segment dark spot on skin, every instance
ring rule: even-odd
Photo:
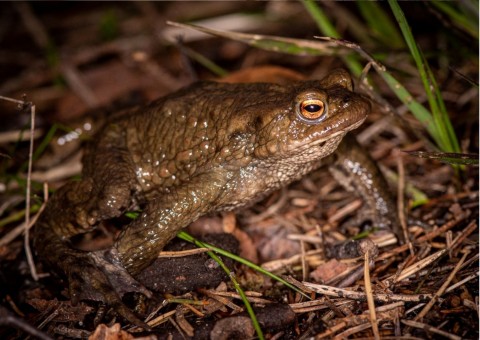
[[[256,116],[254,120],[254,126],[256,131],[257,129],[257,131],[261,129],[263,125],[263,122],[261,117],[260,116]]]

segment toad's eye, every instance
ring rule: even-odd
[[[323,120],[326,116],[327,109],[326,105],[322,100],[316,99],[306,99],[299,103],[297,109],[297,113],[300,119],[309,123],[317,123]]]

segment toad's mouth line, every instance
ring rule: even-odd
[[[331,129],[327,131],[319,132],[324,134],[324,136],[318,137],[314,137],[314,133],[312,133],[312,138],[306,141],[298,142],[296,146],[290,148],[290,151],[298,151],[304,148],[308,148],[320,145],[327,142],[332,139],[334,139],[341,135],[344,135],[349,132],[357,128],[362,125],[368,115],[364,115],[361,119],[353,122],[349,118]]]

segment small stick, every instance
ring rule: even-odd
[[[477,230],[477,224],[475,220],[474,220],[469,223],[465,229],[461,231],[457,237],[452,241],[451,250],[453,250],[460,246],[467,237],[476,230]]]
[[[0,94],[0,99],[11,102],[15,103],[21,106],[25,105],[26,104],[25,101],[21,100],[14,99],[9,97],[1,96]]]
[[[414,319],[414,321],[416,321],[422,319],[428,312],[436,302],[440,296],[444,293],[450,283],[453,279],[465,260],[469,252],[466,252],[462,257],[452,272],[444,283],[440,288],[434,295],[432,298],[423,309]]]
[[[366,301],[366,294],[362,292],[358,292],[350,290],[335,287],[307,282],[303,282],[304,285],[317,293],[329,296],[338,297],[342,298],[355,300]],[[380,302],[391,302],[398,301],[413,302],[417,302],[426,301],[432,299],[432,294],[419,294],[415,295],[411,294],[373,294],[374,300]]]
[[[413,256],[415,255],[413,247],[408,234],[408,230],[406,220],[406,215],[404,203],[405,179],[405,173],[402,156],[399,154],[397,154],[397,160],[398,180],[397,203],[397,207],[398,215],[401,226],[403,233],[403,237],[406,243],[408,244],[411,255]]]
[[[364,271],[365,289],[370,317],[370,322],[374,336],[375,340],[379,340],[380,338],[376,313],[375,309],[375,305],[373,297],[369,266],[370,266],[369,251],[367,251],[364,256]]]
[[[446,289],[445,293],[448,293],[462,285],[469,281],[473,279],[478,278],[480,272],[477,271],[476,273],[470,275]]]
[[[34,136],[35,114],[35,105],[30,105],[31,117],[31,121],[30,132],[31,134],[29,150],[29,158],[27,176],[26,199],[25,224],[24,243],[24,247],[27,259],[32,277],[35,281],[38,281],[38,275],[36,271],[35,265],[29,242],[29,230],[28,226],[30,225],[30,208],[31,204],[30,200],[31,190],[31,174],[32,170],[34,141],[33,134]]]
[[[431,265],[441,257],[449,250],[443,249],[409,266],[401,271],[398,276],[392,276],[386,279],[389,280],[394,280],[394,282],[399,282],[411,276],[426,267]]]
[[[460,337],[455,335],[441,330],[437,328],[431,326],[427,324],[415,321],[407,320],[402,320],[401,322],[408,326],[413,327],[420,329],[422,329],[426,332],[429,333],[429,332],[438,334],[449,339],[454,340],[459,340],[462,338]]]

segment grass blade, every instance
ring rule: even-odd
[[[389,46],[393,49],[400,49],[406,47],[403,40],[395,25],[391,22],[390,18],[382,8],[378,2],[368,1],[360,1],[355,3],[359,9],[361,14],[367,23],[369,29],[372,33],[380,42]]]
[[[417,45],[403,12],[398,4],[396,0],[388,0],[389,4],[399,25],[410,52],[417,66],[426,93],[433,118],[435,133],[432,135],[441,149],[447,152],[460,152],[459,145],[445,107],[436,82],[425,58]]]
[[[204,247],[212,250],[219,254],[232,259],[233,260],[243,264],[281,283],[305,297],[305,298],[310,299],[310,297],[302,291],[282,278],[272,273],[267,271],[259,266],[237,255],[231,253],[215,246],[207,243],[202,243]],[[176,236],[186,241],[194,243],[194,238],[190,235],[184,231],[180,231]]]
[[[252,321],[252,323],[255,329],[259,339],[264,339],[263,333],[261,329],[255,314],[251,305],[247,298],[245,293],[236,279],[234,274],[229,270],[221,259],[212,251],[208,251],[207,254],[218,263],[223,270],[224,270],[231,280],[236,290],[241,297],[242,300]],[[198,240],[197,240],[190,235],[182,231],[176,236],[182,239],[189,242],[194,243],[198,247],[210,248],[209,245]]]
[[[177,27],[191,29],[206,33],[211,35],[242,42],[251,46],[264,49],[269,51],[280,52],[296,55],[307,55],[311,56],[326,55],[332,55],[341,54],[342,52],[338,45],[327,41],[315,41],[274,36],[266,35],[242,33],[238,32],[232,32],[216,30],[200,26],[167,21],[167,24]]]
[[[438,152],[413,151],[406,153],[420,158],[431,159],[437,159],[442,162],[455,165],[464,165],[479,166],[479,155],[477,154],[448,153]]]
[[[466,9],[465,13],[461,13],[458,9],[459,4],[461,7],[462,2],[433,1],[428,4],[433,6],[449,18],[455,25],[461,29],[466,32],[474,38],[478,40],[479,38],[478,5],[478,1],[476,1],[476,13],[475,13]]]
[[[336,38],[340,38],[339,34],[333,25],[320,7],[312,0],[304,0],[303,3],[305,7],[310,14],[314,19],[321,33],[326,36]],[[361,64],[355,55],[347,55],[342,57],[345,63],[351,72],[357,77],[361,74],[363,68]]]

